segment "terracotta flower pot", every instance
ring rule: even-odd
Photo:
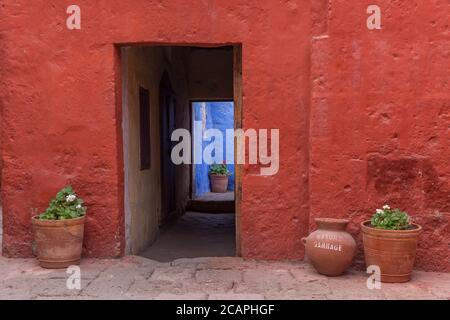
[[[343,274],[348,267],[352,264],[355,255],[356,247],[355,241],[351,235],[345,231],[347,225],[350,221],[343,219],[321,218],[315,218],[318,229],[313,232],[306,238],[302,238],[302,241],[305,246],[307,256],[317,271],[321,274],[329,276],[337,276]]]
[[[228,181],[229,177],[226,175],[222,175],[210,174],[211,187],[211,191],[215,193],[225,193],[227,190],[228,185]]]
[[[84,230],[85,216],[79,218],[64,220],[40,220],[36,217],[32,217],[32,222],[37,253],[37,257],[41,267],[54,269],[59,268],[65,268],[79,263],[81,258]]]
[[[361,225],[363,236],[364,251],[366,266],[375,265],[380,267],[381,275],[381,281],[393,283],[406,282],[410,280],[414,264],[419,233],[422,229],[421,225],[413,224],[414,229],[402,230],[388,230],[371,227],[371,221],[363,221]]]

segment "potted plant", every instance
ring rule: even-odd
[[[209,174],[211,183],[211,191],[215,193],[225,193],[227,190],[229,177],[231,174],[228,170],[226,164],[213,164],[210,168]]]
[[[65,268],[71,265],[78,264],[81,258],[84,230],[86,208],[82,199],[77,196],[71,187],[69,186],[64,188],[57,193],[55,198],[51,200],[48,207],[45,212],[32,218],[37,257],[41,266],[45,268]]]
[[[419,225],[411,222],[408,214],[398,209],[391,209],[387,204],[381,209],[377,209],[371,220],[361,222],[365,258],[367,266],[374,265],[380,268],[382,282],[389,282],[393,283],[402,282],[406,282],[410,280],[415,258],[419,233],[423,228]]]

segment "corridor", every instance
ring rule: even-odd
[[[161,262],[168,262],[180,258],[185,258],[221,256],[235,256],[235,218],[234,214],[226,214],[190,212],[186,212],[176,223],[162,228],[161,233],[153,244],[142,252],[141,256]]]

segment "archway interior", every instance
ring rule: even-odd
[[[195,133],[208,140],[208,130],[214,129],[225,134],[226,129],[234,130],[234,84],[235,46],[204,47],[190,46],[129,46],[121,48],[122,70],[122,96],[125,176],[125,214],[126,254],[137,254],[160,261],[169,261],[179,258],[210,256],[236,256],[236,236],[234,182],[234,163],[226,163],[231,173],[227,191],[223,194],[211,192],[208,172],[210,168],[205,159],[196,160],[194,156],[197,147],[202,155],[208,142],[195,142]],[[172,152],[175,147],[187,138],[172,141],[173,132],[180,129],[189,134],[190,150],[190,163],[179,164],[174,160]],[[234,138],[227,144],[223,141],[223,158],[234,158]],[[180,157],[188,156],[187,149],[179,153]],[[209,142],[214,142],[214,136]],[[216,156],[216,150],[211,155]]]

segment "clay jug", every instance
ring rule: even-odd
[[[315,221],[317,225],[318,229],[313,232],[306,238],[302,238],[302,241],[305,246],[307,256],[317,271],[321,274],[329,276],[337,276],[343,274],[348,267],[352,264],[355,255],[356,247],[355,241],[351,235],[345,231],[347,225],[349,221],[344,219],[322,218],[316,218]]]

